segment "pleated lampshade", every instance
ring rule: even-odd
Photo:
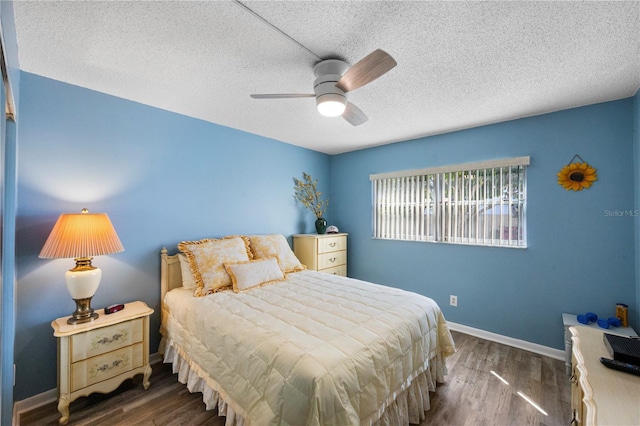
[[[73,258],[90,257],[120,252],[125,250],[109,218],[106,213],[88,213],[84,209],[82,213],[73,214],[69,213],[60,215],[39,255],[40,258]]]
[[[91,307],[91,301],[100,283],[102,271],[91,263],[93,256],[103,255],[125,251],[107,214],[103,213],[91,214],[84,208],[80,214],[61,214],[53,228],[40,253],[39,258],[74,258],[76,263],[75,267],[66,272],[65,279],[68,290],[76,304],[76,309],[68,320],[68,324],[79,324],[92,321],[98,318],[99,314]]]

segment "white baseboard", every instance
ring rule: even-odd
[[[13,412],[13,420],[12,422],[13,426],[20,426],[20,416],[21,414],[38,408],[45,405],[55,402],[57,399],[57,389],[55,388],[14,403]],[[151,365],[153,365],[162,362],[162,355],[158,353],[150,354],[149,359]]]
[[[492,341],[514,347],[532,352],[555,359],[565,361],[565,352],[561,350],[514,338],[463,325],[447,321],[447,324],[450,330],[456,331],[467,334],[487,340]]]

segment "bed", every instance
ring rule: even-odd
[[[180,253],[170,256],[165,248],[161,252],[161,341],[159,351],[191,392],[201,392],[207,409],[217,408],[220,415],[226,417],[226,425],[394,425],[420,423],[429,407],[429,392],[445,379],[447,357],[456,350],[441,310],[433,300],[417,294],[354,279],[307,270],[297,260],[282,235],[264,236],[234,236],[223,239],[208,239],[179,245]],[[213,288],[206,282],[214,276],[222,277],[227,272],[226,286]],[[228,239],[240,238],[236,248],[230,249]],[[246,259],[240,255],[242,242],[248,251]]]

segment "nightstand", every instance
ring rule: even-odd
[[[293,235],[293,246],[295,255],[308,269],[343,276],[347,276],[347,233],[339,233],[337,234],[299,234]]]
[[[51,323],[58,345],[58,410],[62,416],[58,422],[62,425],[68,424],[69,416],[69,406],[75,399],[95,392],[108,393],[114,390],[125,380],[144,373],[143,385],[146,390],[150,385],[149,378],[152,372],[149,361],[149,317],[154,311],[144,303],[139,301],[126,304],[123,310],[107,315],[100,311],[100,317],[89,323],[73,325],[67,324],[68,316],[57,319]]]

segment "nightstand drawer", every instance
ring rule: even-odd
[[[142,366],[144,359],[143,352],[144,346],[141,342],[136,344],[96,357],[74,363],[71,366],[71,392],[84,388],[91,385],[108,379]]]
[[[105,327],[74,335],[71,338],[72,363],[113,351],[143,340],[143,317],[137,319]]]
[[[337,251],[346,250],[346,238],[343,236],[338,236],[334,237],[330,237],[318,239],[318,254]]]
[[[318,270],[322,270],[346,264],[346,251],[340,251],[338,252],[326,253],[318,255]]]

